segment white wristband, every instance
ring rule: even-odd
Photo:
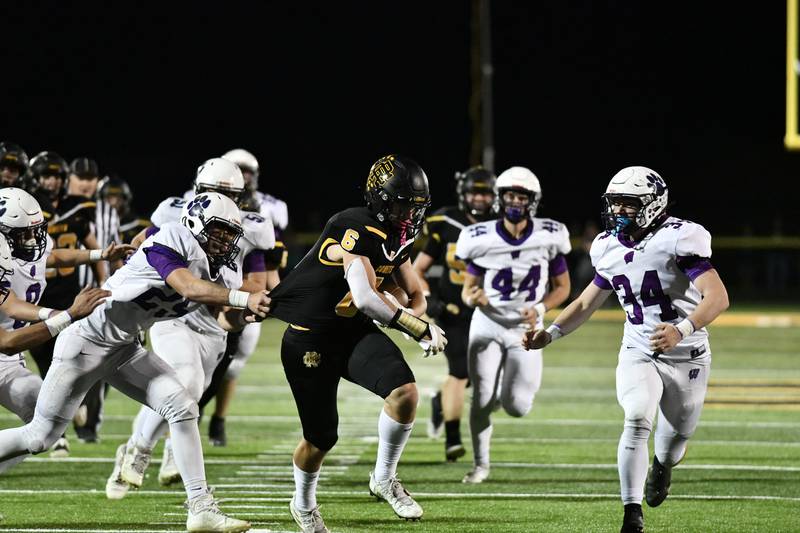
[[[238,308],[247,308],[248,301],[250,293],[244,291],[234,290],[230,290],[229,295],[229,302],[230,306]]]
[[[38,317],[40,321],[42,321],[47,320],[50,316],[50,315],[54,310],[50,308],[42,307],[41,307],[38,312]]]
[[[545,331],[551,336],[551,341],[555,341],[555,340],[564,336],[565,335],[562,331],[559,325],[554,323],[549,326]]]
[[[675,327],[681,334],[683,339],[692,334],[696,329],[692,321],[687,318],[678,323]]]
[[[97,262],[101,260],[102,260],[102,256],[103,250],[101,249],[92,249],[94,250],[90,250],[90,253],[89,258],[91,262]]]
[[[64,311],[44,321],[44,323],[47,327],[52,337],[56,336],[65,329],[72,323],[72,318],[67,311]]]
[[[534,309],[536,312],[538,317],[543,319],[545,314],[547,310],[543,302],[540,302],[534,305]]]

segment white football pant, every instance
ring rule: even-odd
[[[98,345],[78,335],[79,324],[73,324],[59,335],[55,346],[52,366],[42,384],[32,421],[24,426],[0,431],[0,461],[21,455],[42,453],[51,447],[63,433],[90,387],[100,380],[104,380],[131,398],[150,407],[169,421],[176,461],[185,484],[206,484],[199,430],[196,423],[199,413],[197,402],[192,399],[178,380],[172,368],[159,358],[136,343],[110,347]]]
[[[542,374],[542,350],[526,351],[521,343],[526,327],[508,328],[496,323],[477,310],[473,315],[469,332],[468,365],[469,378],[473,387],[470,420],[475,465],[489,466],[490,441],[492,432],[491,415],[498,400],[503,409],[512,417],[522,417],[531,410],[534,397],[540,386]]]
[[[672,466],[682,459],[688,439],[692,436],[698,423],[705,397],[710,369],[710,352],[693,360],[677,362],[659,358],[655,359],[636,349],[623,347],[620,352],[616,375],[617,399],[625,414],[624,428],[618,447],[618,465],[623,503],[641,503],[649,461],[648,442],[657,410],[658,420],[655,435],[655,454],[663,465]]]
[[[227,335],[219,332],[207,332],[199,331],[177,319],[155,323],[150,330],[150,342],[155,353],[174,369],[177,378],[194,401],[198,401],[210,383],[215,369],[225,352]],[[143,405],[135,420],[133,434],[135,445],[146,450],[152,450],[160,437],[164,435],[168,427],[168,422],[159,414],[148,407]]]

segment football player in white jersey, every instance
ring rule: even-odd
[[[463,483],[481,483],[489,476],[490,466],[491,414],[498,402],[510,416],[521,417],[529,412],[541,383],[542,365],[541,351],[527,354],[518,339],[530,325],[541,324],[546,310],[560,305],[569,296],[570,280],[565,257],[571,250],[568,229],[556,220],[535,217],[541,194],[539,179],[526,167],[513,167],[501,173],[496,182],[496,201],[502,219],[470,225],[461,231],[456,247],[456,255],[468,263],[461,297],[468,306],[476,308],[469,328],[468,370],[473,389],[470,418],[474,460],[473,468],[463,478]]]
[[[196,402],[208,386],[215,368],[222,358],[226,348],[227,331],[221,326],[212,310],[204,305],[195,311],[176,319],[155,323],[150,330],[150,339],[154,352],[174,368],[178,378]],[[148,407],[142,406],[134,424],[133,432],[127,444],[120,445],[117,451],[115,466],[106,484],[106,494],[109,499],[122,499],[131,486],[140,487],[155,444],[166,431],[168,424],[163,417]],[[263,253],[274,245],[274,235],[271,222],[257,215],[245,215],[242,226],[243,233],[239,243],[239,250],[230,267],[221,268],[221,273],[226,279],[225,285],[253,292],[264,289],[266,273],[263,264]],[[224,159],[217,158],[206,161],[198,170],[196,181],[196,193],[218,192],[237,200],[244,190],[244,181],[238,166]],[[179,221],[185,200],[170,197],[158,206],[151,218],[156,225],[148,231],[154,234],[162,224]],[[164,486],[180,480],[180,474],[174,461],[170,439],[165,444],[158,481]],[[242,276],[248,278],[249,283],[243,285]]]
[[[65,248],[54,249],[52,240],[47,233],[47,225],[40,206],[33,196],[20,188],[8,187],[0,190],[0,230],[10,248],[11,266],[1,284],[7,291],[7,297],[0,307],[0,329],[7,331],[19,330],[29,323],[48,319],[59,311],[37,306],[47,282],[45,274],[47,268],[64,268],[73,267],[77,264],[87,264],[107,259],[114,260],[122,258],[133,251],[134,247],[111,245],[104,250],[80,250]],[[32,419],[36,401],[42,381],[40,377],[26,368],[24,355],[22,351],[0,354],[0,404],[16,414],[26,423]]]
[[[167,223],[145,241],[124,267],[117,271],[103,286],[112,292],[111,298],[87,317],[71,325],[57,340],[53,364],[42,385],[33,420],[25,426],[0,431],[0,460],[30,453],[41,453],[61,434],[86,392],[96,381],[103,379],[130,397],[147,405],[168,420],[175,456],[188,497],[187,530],[192,531],[246,531],[250,524],[222,514],[207,487],[197,420],[199,412],[196,402],[181,384],[172,368],[155,354],[144,349],[138,341],[138,333],[157,322],[185,315],[204,305],[233,307],[244,310],[238,320],[251,320],[268,312],[269,299],[264,292],[248,293],[220,285],[222,267],[230,266],[238,251],[237,243],[242,233],[239,210],[230,199],[217,193],[204,193],[197,196],[184,207],[180,223]]]
[[[645,531],[641,503],[644,491],[648,505],[655,507],[662,503],[669,493],[672,467],[683,459],[688,440],[695,431],[704,401],[710,369],[711,354],[706,327],[728,307],[727,290],[711,263],[711,237],[708,231],[697,223],[667,215],[668,192],[666,183],[658,173],[646,167],[634,166],[622,169],[611,180],[604,195],[606,231],[595,238],[591,248],[591,258],[596,274],[593,282],[544,330],[538,327],[525,335],[524,343],[528,348],[539,350],[555,340],[577,329],[614,291],[627,315],[616,373],[617,398],[624,411],[624,428],[618,445],[618,465],[624,513],[622,533]],[[655,455],[648,475],[648,442],[657,413]]]
[[[245,191],[240,205],[244,218],[260,216],[272,221],[276,238],[276,245],[265,256],[268,279],[268,288],[273,288],[279,280],[278,270],[286,267],[288,254],[282,237],[288,226],[288,208],[285,202],[271,195],[258,190],[260,171],[259,162],[253,154],[246,150],[239,148],[226,152],[222,157],[237,164],[242,172],[245,182]],[[261,322],[249,324],[240,332],[229,336],[228,347],[230,355],[225,358],[216,371],[210,388],[203,396],[200,403],[201,409],[215,396],[214,412],[209,421],[209,440],[215,446],[225,446],[227,441],[225,426],[225,417],[234,395],[237,380],[247,361],[255,351],[261,332]]]

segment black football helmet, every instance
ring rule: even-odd
[[[97,197],[102,200],[110,204],[109,197],[116,196],[120,198],[119,203],[114,206],[120,216],[126,214],[130,209],[133,198],[132,192],[128,183],[117,175],[112,174],[104,177],[99,183]]]
[[[51,198],[55,198],[61,195],[66,189],[69,172],[69,167],[65,159],[58,154],[52,151],[43,151],[36,155],[30,162],[30,169],[32,176],[39,186],[40,190],[45,191]],[[56,188],[48,188],[43,185],[43,178],[47,176],[55,176],[61,178],[61,182]]]
[[[12,186],[19,187],[22,179],[28,169],[29,159],[25,151],[17,144],[10,142],[0,142],[0,168],[7,167],[17,170],[17,177],[13,179],[9,180],[4,177],[0,177],[0,187],[7,187]]]
[[[430,194],[427,176],[422,168],[414,161],[407,157],[396,155],[389,155],[381,158],[373,164],[368,175],[364,196],[368,207],[380,222],[392,227],[399,237],[401,246],[418,234],[424,223],[425,211],[430,205]]]
[[[493,210],[494,190],[496,179],[495,174],[481,166],[474,166],[463,172],[456,172],[455,177],[457,181],[456,191],[458,198],[458,206],[460,210],[471,215],[480,222],[488,219],[492,216]],[[466,195],[469,193],[487,193],[492,195],[492,200],[486,205],[482,205],[472,202],[468,202]]]

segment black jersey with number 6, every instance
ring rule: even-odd
[[[371,321],[353,305],[341,261],[332,261],[326,253],[332,245],[339,245],[347,252],[368,258],[375,271],[377,285],[379,289],[383,280],[391,276],[395,269],[409,258],[413,240],[407,241],[402,247],[392,250],[388,238],[389,228],[377,220],[367,207],[358,207],[345,210],[336,214],[329,220],[314,247],[271,293],[272,305],[271,315],[290,324],[296,329],[318,332],[334,332],[361,326]]]

